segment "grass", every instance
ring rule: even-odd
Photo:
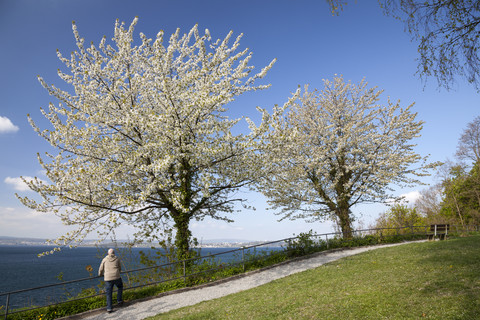
[[[218,299],[176,310],[149,318],[151,320],[176,319],[415,319],[480,319],[480,235],[444,241],[418,243],[380,249],[339,260],[315,269],[277,280],[263,286]]]

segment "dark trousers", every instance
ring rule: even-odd
[[[107,310],[112,310],[112,300],[113,286],[115,285],[117,288],[117,302],[119,303],[123,302],[122,298],[123,288],[123,283],[122,278],[121,278],[109,281],[105,281],[106,288],[107,306]]]

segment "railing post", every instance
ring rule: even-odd
[[[10,297],[10,293],[8,293],[7,296],[5,311],[5,318],[3,319],[7,320],[8,315],[9,303]]]
[[[436,239],[437,233],[437,226],[435,223],[434,232],[434,239]]]
[[[243,245],[242,247],[242,262],[243,272],[245,272],[245,256],[244,251],[245,247]]]
[[[328,250],[329,246],[328,236],[329,235],[325,234],[326,240],[326,244]]]

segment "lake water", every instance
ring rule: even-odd
[[[38,259],[37,254],[49,250],[53,247],[39,246],[0,246],[0,272],[2,280],[0,284],[0,306],[5,305],[7,296],[1,296],[2,293],[60,283],[59,276],[65,281],[87,278],[91,276],[97,276],[99,264],[106,254],[107,249],[92,247],[80,247],[72,249],[66,249]],[[59,297],[64,297],[66,292],[77,293],[83,288],[93,287],[98,285],[102,279],[97,278],[76,284],[53,287],[21,293],[11,295],[9,304],[10,308],[27,306],[32,304],[41,305],[58,301]],[[140,251],[153,254],[152,250],[148,248],[133,248],[129,251],[121,248],[116,251],[125,264],[128,271],[143,266],[139,264]],[[241,260],[241,251],[224,253],[218,257],[224,264],[235,260]],[[200,253],[202,256],[234,250],[236,248],[203,248]],[[276,250],[273,248],[262,248],[261,250]],[[91,266],[92,270],[88,271],[86,266]]]

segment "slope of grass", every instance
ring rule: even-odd
[[[266,285],[236,294],[173,311],[150,318],[150,320],[171,319],[480,319],[480,235],[444,241],[418,243],[380,249],[343,259],[312,270],[274,281]]]

